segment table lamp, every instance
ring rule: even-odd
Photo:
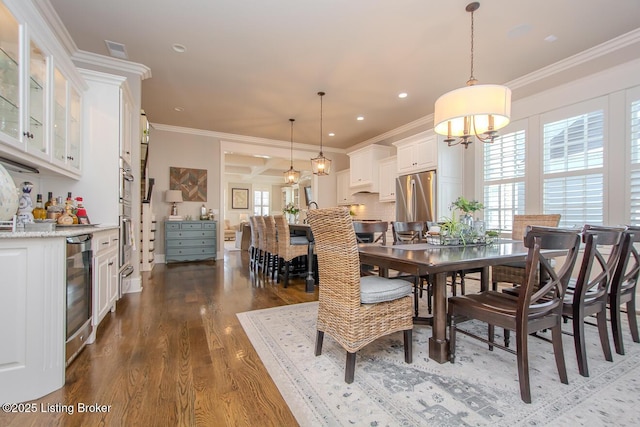
[[[178,216],[177,209],[177,203],[182,203],[183,201],[182,194],[182,190],[167,190],[165,193],[165,202],[172,203],[171,212],[171,216]]]

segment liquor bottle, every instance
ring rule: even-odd
[[[77,207],[76,214],[78,221],[78,223],[83,224],[90,224],[89,218],[88,217],[87,212],[83,205],[83,198],[81,197],[76,197],[76,205]]]
[[[36,205],[33,211],[34,220],[42,220],[46,219],[46,211],[43,207],[42,200],[42,194],[37,194],[37,198]]]
[[[46,203],[45,201],[44,208],[46,212],[50,206],[55,203],[55,199],[53,198],[53,194],[52,192],[48,192],[48,197]]]

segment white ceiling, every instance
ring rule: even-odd
[[[143,82],[142,106],[153,123],[289,141],[289,118],[295,118],[295,142],[318,145],[320,136],[320,101],[316,93],[324,90],[323,144],[328,147],[348,148],[430,115],[437,96],[464,85],[470,74],[470,14],[464,10],[468,0],[311,0],[192,0],[180,1],[158,0],[49,0],[80,50],[107,55],[106,40],[125,44],[129,60],[149,66],[152,76]],[[485,0],[475,15],[475,77],[482,83],[513,83],[514,100],[549,85],[568,80],[600,68],[640,57],[640,42],[623,44],[621,49],[610,48],[609,55],[593,55],[593,60],[561,73],[524,81],[521,77],[627,33],[640,27],[640,0],[564,0],[531,2],[507,0]],[[176,53],[171,48],[176,42],[187,47],[185,53]],[[397,98],[399,92],[408,92],[406,100]],[[556,42],[544,41],[547,36],[556,36]],[[358,114],[366,118],[356,122]]]

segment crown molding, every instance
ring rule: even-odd
[[[98,66],[115,71],[124,72],[140,76],[141,80],[144,80],[151,77],[151,69],[145,65],[134,62],[106,56],[86,51],[78,50],[71,55],[71,59],[76,62]]]
[[[506,85],[513,90],[521,88],[583,64],[635,44],[640,43],[640,28],[617,37],[550,65],[518,78],[507,82]]]
[[[262,146],[271,146],[282,147],[288,149],[290,148],[290,141],[275,140],[257,137],[234,134],[176,126],[155,123],[151,123],[154,130],[194,135],[220,139],[222,141],[237,143],[243,143]],[[300,150],[317,151],[318,147],[317,145],[294,143],[294,148]],[[346,154],[346,149],[336,148],[324,146],[322,151],[334,153]]]

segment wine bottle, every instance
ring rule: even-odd
[[[42,198],[42,194],[37,194],[37,198],[36,205],[32,213],[34,217],[34,220],[42,220],[46,219],[46,211],[43,207]]]

